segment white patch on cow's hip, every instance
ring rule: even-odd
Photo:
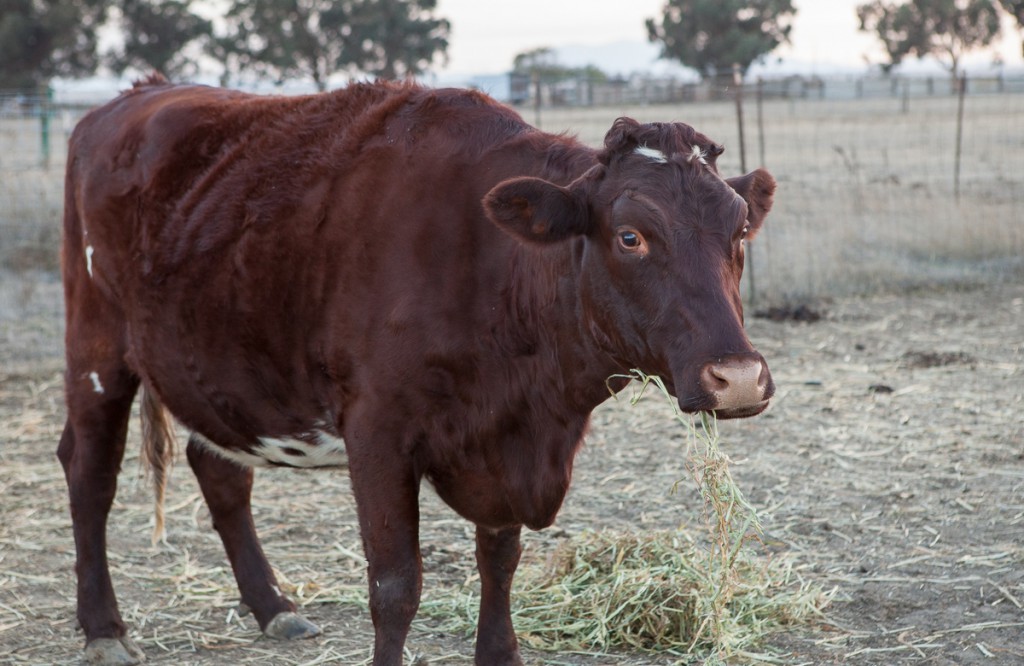
[[[93,261],[94,249],[92,245],[90,245],[85,248],[85,254],[87,271],[90,277],[93,277]]]
[[[343,440],[322,430],[317,430],[290,437],[277,438],[262,437],[248,450],[229,449],[221,446],[196,433],[192,434],[204,447],[220,456],[246,467],[263,467],[273,465],[283,465],[297,467],[326,467],[347,465],[347,454]]]
[[[93,372],[88,373],[88,378],[92,383],[94,392],[98,394],[104,394],[104,389],[100,381],[99,374],[95,371],[91,371]]]
[[[657,163],[667,163],[668,160],[666,155],[661,151],[657,149],[646,147],[648,146],[639,146],[634,149],[635,154],[645,157]]]

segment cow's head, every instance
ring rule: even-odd
[[[538,178],[515,178],[497,185],[484,200],[491,220],[530,243],[553,243],[581,237],[580,282],[584,329],[625,370],[636,368],[663,378],[685,412],[715,410],[721,418],[752,416],[764,410],[775,389],[766,363],[745,335],[739,287],[744,263],[744,244],[758,232],[771,205],[776,181],[762,168],[744,176],[722,179],[715,163],[723,148],[685,124],[644,124],[621,117],[608,132],[598,165],[566,188]]]

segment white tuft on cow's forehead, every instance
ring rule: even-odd
[[[635,148],[634,153],[647,158],[658,163],[667,163],[668,159],[666,155],[661,151],[657,149],[644,146],[639,146]]]
[[[698,145],[694,144],[691,150],[691,154],[687,157],[687,161],[692,161],[695,159],[697,159],[699,163],[707,165],[706,159],[706,152]]]

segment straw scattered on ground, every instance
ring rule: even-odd
[[[731,462],[729,470],[758,514],[764,533],[758,556],[781,567],[784,587],[799,592],[805,584],[836,593],[821,620],[785,625],[748,654],[738,651],[729,665],[755,663],[764,654],[787,666],[842,664],[869,666],[916,664],[1014,666],[1024,662],[1024,400],[1024,285],[1002,285],[957,292],[926,292],[830,302],[820,322],[750,320],[750,337],[769,360],[778,390],[771,409],[759,418],[718,423]],[[151,546],[152,492],[138,477],[138,433],[134,425],[108,534],[111,568],[125,618],[151,664],[368,664],[373,634],[365,604],[365,571],[348,480],[341,474],[279,470],[259,471],[253,496],[257,527],[283,585],[324,630],[322,638],[285,645],[261,637],[251,616],[239,618],[233,578],[192,475],[180,460],[167,491],[167,545]],[[78,664],[83,641],[74,620],[74,551],[63,475],[53,454],[63,426],[60,285],[51,276],[0,276],[0,664]],[[682,657],[630,647],[609,648],[610,656],[533,649],[531,583],[560,561],[564,571],[578,545],[590,560],[611,549],[630,550],[606,535],[662,535],[677,555],[704,533],[702,497],[687,476],[672,494],[685,462],[686,436],[662,400],[644,399],[634,406],[614,400],[600,407],[575,469],[569,495],[554,527],[524,536],[524,562],[513,595],[528,665],[662,666]],[[426,573],[421,610],[410,637],[407,664],[420,655],[436,666],[472,664],[472,629],[450,630],[430,613],[430,605],[460,598],[465,616],[475,614],[472,528],[423,487],[421,540]]]

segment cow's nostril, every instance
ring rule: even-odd
[[[728,387],[729,383],[729,379],[728,372],[724,370],[721,366],[714,364],[709,364],[705,370],[705,388],[709,390],[718,389],[724,389]]]

